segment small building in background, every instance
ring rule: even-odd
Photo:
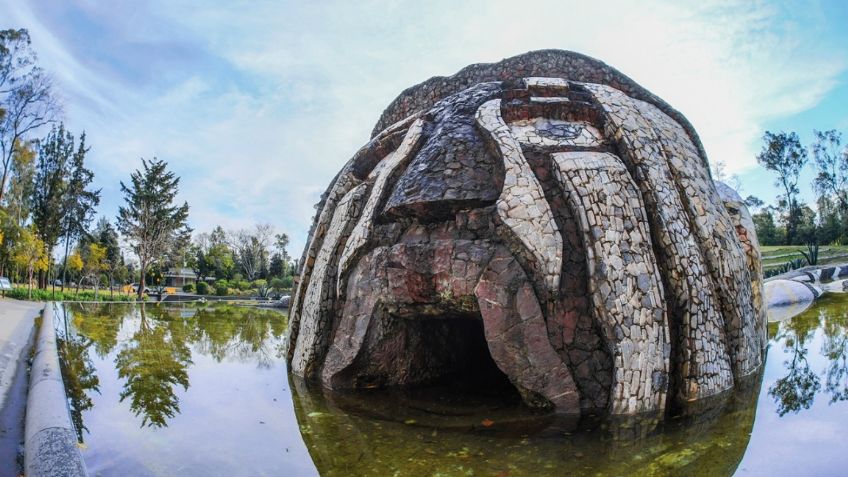
[[[193,269],[187,268],[170,268],[164,274],[165,282],[165,286],[172,287],[182,287],[187,284],[194,284],[196,281],[196,275]]]

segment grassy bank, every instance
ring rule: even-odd
[[[800,259],[806,263],[800,251],[807,251],[807,246],[762,246],[761,249],[763,260],[763,266],[765,271],[777,268],[790,261],[796,259]],[[848,263],[848,246],[820,246],[819,253],[818,265],[823,265],[839,263]]]
[[[31,298],[27,287],[18,287],[5,292],[6,297],[20,300],[43,301],[116,301],[129,302],[136,301],[137,296],[118,293],[110,294],[108,289],[99,291],[96,298],[93,290],[81,290],[77,293],[72,290],[66,289],[64,293],[59,289],[55,289],[55,293],[51,288],[45,290],[33,288]]]

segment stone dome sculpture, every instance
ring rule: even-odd
[[[761,367],[765,344],[761,270],[755,234],[727,209],[710,175],[706,155],[692,126],[681,114],[616,70],[592,58],[568,51],[545,50],[527,53],[492,64],[474,64],[449,77],[435,77],[403,92],[383,113],[370,140],[342,168],[321,199],[301,262],[300,281],[292,301],[287,355],[291,373],[334,389],[427,385],[449,376],[477,377],[492,373],[505,377],[528,405],[564,413],[599,412],[626,414],[652,411],[722,393]]]

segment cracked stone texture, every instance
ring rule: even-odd
[[[425,385],[446,377],[492,373],[509,380],[528,405],[564,413],[599,412],[627,415],[698,400],[727,390],[762,366],[765,326],[759,249],[748,212],[738,197],[719,192],[710,177],[707,161],[694,130],[679,113],[617,71],[593,59],[569,52],[546,50],[522,55],[491,65],[473,65],[451,77],[430,80],[402,93],[383,114],[373,138],[344,166],[321,199],[301,262],[300,281],[291,308],[288,354],[291,372],[332,389]]]
[[[721,182],[715,182],[716,188],[723,203],[730,216],[744,251],[753,282],[752,287],[753,300],[756,308],[760,314],[757,320],[760,330],[761,342],[764,347],[767,343],[767,313],[768,307],[765,302],[764,285],[762,263],[762,256],[760,250],[760,245],[757,237],[753,218],[743,199],[736,190]],[[826,280],[831,277],[822,277]]]

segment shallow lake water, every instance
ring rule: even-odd
[[[330,394],[287,376],[284,358],[286,315],[278,311],[230,305],[68,305],[57,321],[69,405],[91,476],[225,475],[229,476],[298,475],[451,476],[638,475],[843,475],[848,466],[848,299],[844,295],[828,298],[791,320],[769,324],[770,345],[764,371],[740,385],[739,389],[668,416],[641,416],[627,419],[571,418],[530,412],[509,389],[481,389],[470,383],[455,383],[428,390],[388,391]]]

